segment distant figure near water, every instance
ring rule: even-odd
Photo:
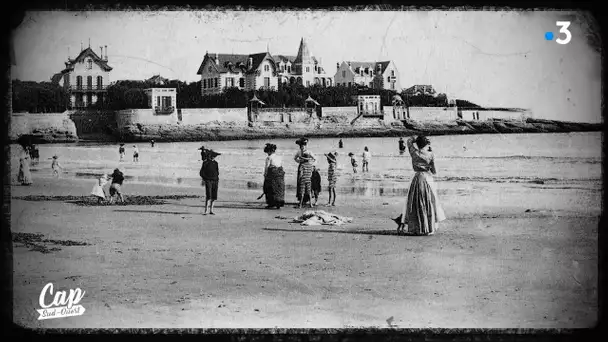
[[[56,155],[55,154],[52,158],[52,163],[51,168],[55,177],[59,177],[59,169],[62,169],[63,171],[63,167],[60,164],[58,158],[60,158]]]
[[[399,151],[400,153],[404,153],[406,149],[406,148],[403,138],[400,138],[398,144]]]
[[[364,151],[362,155],[362,172],[369,172],[369,163],[371,160],[371,154],[367,146],[365,146]]]
[[[18,176],[18,181],[23,185],[29,185],[33,184],[30,169],[31,160],[30,157],[30,152],[27,147],[22,154],[20,158],[20,166]]]
[[[122,143],[121,142],[119,149],[119,155],[120,161],[123,161],[126,153],[124,145],[126,144]]]
[[[348,155],[351,159],[351,164],[353,169],[353,173],[357,173],[357,170],[358,164],[353,153],[351,151]]]
[[[325,155],[329,164],[328,169],[328,186],[329,198],[327,206],[335,206],[336,194],[335,187],[336,189],[337,175],[337,158],[338,152],[331,152],[326,154]]]
[[[343,148],[343,144],[342,139],[340,139],[338,145],[339,148]]]
[[[133,162],[138,162],[139,153],[138,149],[136,145],[133,145]]]
[[[154,147],[155,143],[154,139],[151,139],[150,141],[151,147]]]

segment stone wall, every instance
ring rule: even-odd
[[[181,113],[181,122],[179,119],[179,113],[177,121],[187,125],[191,125],[204,124],[216,121],[221,122],[247,123],[247,108],[184,108],[179,110]]]
[[[458,116],[457,115],[457,107],[409,107],[409,119],[419,121],[443,121],[443,122],[456,120]]]
[[[9,131],[9,139],[13,141],[24,135],[29,135],[33,137],[36,142],[73,142],[78,140],[78,138],[76,126],[67,113],[12,113]]]
[[[84,135],[97,133],[112,134],[117,129],[116,115],[116,111],[95,111],[83,110],[79,111],[75,110],[71,110],[66,112],[66,113],[75,124],[78,136],[81,137]]]

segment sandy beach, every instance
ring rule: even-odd
[[[257,190],[221,188],[215,216],[203,216],[203,198],[172,199],[161,205],[83,206],[59,200],[36,201],[17,199],[24,196],[81,196],[89,194],[94,181],[35,178],[33,186],[12,186],[11,219],[12,233],[42,234],[47,240],[68,240],[89,245],[61,246],[45,243],[51,251],[45,254],[14,243],[14,321],[24,327],[109,328],[335,328],[349,327],[416,328],[431,327],[454,328],[592,328],[597,318],[597,237],[601,192],[594,189],[504,186],[495,199],[490,198],[481,206],[467,207],[467,199],[453,195],[441,197],[448,220],[443,222],[437,235],[426,237],[397,236],[391,217],[398,216],[404,198],[339,196],[336,208],[319,208],[353,218],[353,222],[343,226],[302,226],[288,220],[304,212],[289,205],[280,210],[266,210]],[[38,321],[38,298],[43,287],[51,281],[60,290],[79,288],[87,292],[80,304],[87,310],[82,316]],[[124,183],[125,195],[204,195],[204,189]],[[286,193],[287,201],[294,201],[295,194]]]

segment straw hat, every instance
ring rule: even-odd
[[[325,154],[325,157],[326,155],[328,161],[331,162],[336,162],[337,160],[337,152],[330,152]]]
[[[207,150],[207,155],[210,157],[216,157],[220,155],[221,155],[221,153],[211,150]]]
[[[296,144],[302,146],[302,145],[306,145],[308,143],[308,139],[303,137],[296,140]]]

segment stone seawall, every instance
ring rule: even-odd
[[[78,138],[76,126],[67,113],[13,113],[10,119],[9,136],[10,141],[15,141],[21,136],[28,136],[36,143],[49,143],[72,142],[78,141]]]
[[[320,137],[367,137],[404,136],[416,134],[437,135],[470,134],[579,132],[604,130],[602,124],[579,123],[527,118],[525,121],[498,120],[494,121],[452,121],[448,122],[432,121],[425,122],[409,120],[383,120],[378,118],[360,117],[353,122],[352,118],[357,113],[345,108],[333,112],[325,111],[328,115],[319,120],[313,115],[309,120],[288,123],[272,122],[259,122],[251,124],[242,119],[246,113],[242,109],[218,111],[208,118],[194,110],[184,112],[180,121],[178,116],[154,116],[151,123],[149,109],[122,111],[120,116],[112,112],[97,113],[87,112],[71,112],[47,114],[13,114],[9,131],[9,139],[14,142],[20,135],[31,135],[37,143],[74,142],[82,138],[91,141],[113,141],[120,140],[125,142],[146,141],[153,139],[157,141],[187,141],[289,138],[301,136]],[[223,113],[231,117],[231,121],[209,120],[220,118]]]

